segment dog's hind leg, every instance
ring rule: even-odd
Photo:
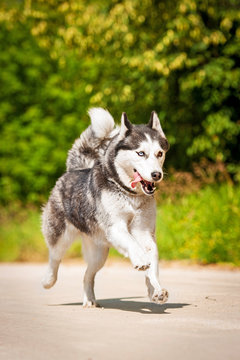
[[[47,270],[42,280],[42,284],[45,289],[49,289],[54,285],[57,280],[58,269],[60,264],[61,260],[54,258],[52,249],[49,249],[49,262]]]
[[[65,229],[55,242],[56,243],[51,243],[48,239],[49,255],[49,261],[47,270],[45,275],[42,280],[42,284],[44,288],[49,289],[54,285],[57,280],[57,276],[60,263],[66,252],[69,247],[79,234],[79,231],[70,223],[66,222],[66,226]]]
[[[84,277],[84,290],[83,307],[97,307],[98,305],[96,302],[94,291],[94,281],[96,273],[103,267],[107,258],[109,250],[109,247],[105,244],[96,239],[95,243],[94,240],[88,237],[85,237],[82,242],[82,247],[84,258],[88,265]]]

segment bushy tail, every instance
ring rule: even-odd
[[[74,143],[71,149],[68,153],[67,164],[67,171],[78,170],[92,167],[94,163],[100,156],[102,150],[104,150],[108,138],[114,127],[114,119],[108,111],[101,108],[92,108],[88,112],[91,119],[91,124],[80,136]]]

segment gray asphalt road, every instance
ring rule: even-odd
[[[143,274],[131,269],[130,265],[109,264],[98,274],[96,282],[96,294],[102,308],[90,309],[82,309],[82,281],[84,270],[84,265],[61,265],[58,282],[50,291],[41,288],[40,281],[46,265],[30,265],[0,265],[0,272],[0,358],[6,360],[78,359],[83,360],[114,359],[149,360],[162,359],[222,359],[231,360],[240,359],[240,272],[187,268],[162,268],[161,273],[162,284],[170,291],[169,303],[162,305],[154,305],[147,300]]]

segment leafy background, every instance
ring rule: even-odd
[[[133,123],[146,123],[153,109],[157,111],[171,145],[166,164],[166,170],[169,175],[158,196],[160,207],[158,219],[158,235],[161,253],[164,258],[191,258],[201,262],[216,262],[225,261],[239,264],[239,193],[240,167],[239,163],[240,145],[240,8],[238,0],[141,0],[102,0],[72,0],[68,1],[46,0],[2,0],[0,6],[0,129],[1,133],[0,150],[0,172],[1,232],[0,243],[2,260],[31,259],[45,257],[44,244],[39,231],[39,205],[46,201],[50,190],[58,177],[64,172],[67,152],[74,140],[89,123],[86,110],[92,106],[106,107],[118,121],[124,110]]]

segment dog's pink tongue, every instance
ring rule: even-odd
[[[134,172],[134,179],[131,183],[131,187],[134,188],[136,187],[136,184],[142,180],[142,178],[138,172]]]

